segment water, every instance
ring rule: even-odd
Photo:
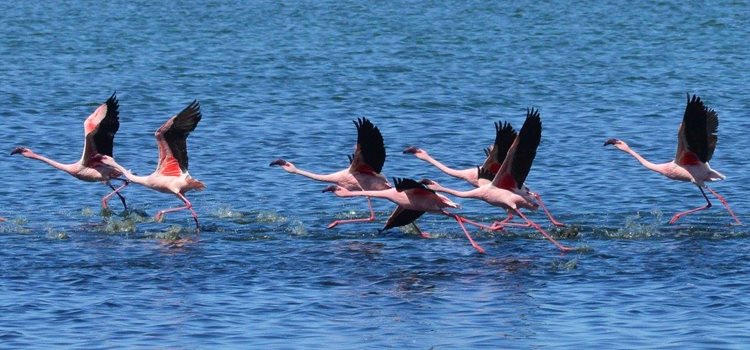
[[[750,176],[746,170],[750,100],[747,95],[750,10],[745,2],[709,1],[696,4],[599,2],[582,5],[470,1],[445,4],[426,2],[184,2],[178,3],[67,1],[49,5],[26,2],[0,2],[0,58],[0,150],[25,145],[51,158],[71,163],[81,155],[81,121],[116,89],[121,100],[121,125],[114,150],[119,162],[143,175],[157,165],[153,130],[195,98],[201,102],[204,118],[189,140],[191,174],[207,184],[207,191],[189,194],[204,226],[197,243],[177,239],[194,236],[189,215],[172,213],[160,224],[151,219],[157,210],[180,204],[175,197],[132,186],[125,193],[134,212],[124,213],[115,199],[113,216],[101,216],[99,200],[107,188],[76,180],[41,163],[7,154],[0,163],[0,215],[10,220],[0,225],[0,347],[153,348],[312,348],[479,348],[666,347],[737,348],[750,342],[750,244],[748,226],[735,227],[720,205],[667,226],[672,213],[703,204],[699,191],[690,184],[671,182],[640,167],[630,156],[601,146],[608,137],[620,137],[654,162],[672,159],[686,92],[697,93],[720,113],[720,141],[711,165],[729,177],[712,188],[725,195],[743,222],[750,222]],[[400,151],[415,144],[456,168],[469,167],[482,161],[482,148],[491,143],[493,121],[505,119],[520,127],[526,107],[540,107],[544,125],[543,140],[527,183],[543,195],[554,214],[573,228],[553,232],[563,243],[583,249],[564,255],[533,231],[473,232],[488,254],[476,254],[452,220],[428,214],[419,221],[436,238],[424,240],[407,231],[377,232],[393,205],[375,201],[378,222],[324,229],[332,219],[367,215],[364,199],[343,200],[319,192],[325,186],[267,166],[280,156],[316,173],[344,169],[355,140],[353,119],[366,115],[382,129],[389,153],[384,172],[387,176],[430,177],[458,189],[466,186]],[[504,216],[498,209],[462,199],[462,214],[487,221]]]

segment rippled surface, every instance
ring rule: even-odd
[[[190,194],[204,227],[197,243],[178,239],[193,236],[190,216],[177,212],[158,224],[151,219],[157,210],[179,204],[176,198],[133,186],[125,192],[134,211],[126,214],[115,200],[113,216],[103,216],[98,205],[105,186],[82,183],[39,162],[6,155],[0,163],[0,215],[10,220],[0,225],[0,343],[3,347],[156,348],[230,347],[441,348],[558,347],[738,347],[749,342],[750,266],[748,227],[729,227],[730,218],[719,205],[670,226],[665,224],[674,212],[703,204],[699,191],[689,184],[668,181],[640,167],[631,157],[601,146],[608,137],[620,137],[655,162],[671,160],[686,91],[698,94],[721,114],[720,142],[711,165],[729,177],[712,188],[725,195],[743,221],[750,222],[747,119],[750,45],[746,3],[714,1],[698,4],[658,2],[642,5],[602,2],[580,6],[472,1],[447,4],[404,2],[186,2],[170,5],[141,1],[122,2],[67,1],[48,6],[29,2],[0,4],[0,77],[0,149],[24,145],[59,161],[72,162],[81,155],[81,121],[115,89],[120,97],[122,125],[114,149],[119,162],[143,175],[157,164],[153,130],[193,99],[200,99],[205,117],[189,139],[191,175],[207,183],[207,191]],[[543,141],[528,180],[559,218],[573,227],[554,232],[565,244],[583,248],[563,256],[532,230],[474,234],[489,253],[477,255],[452,220],[428,214],[419,222],[436,237],[425,241],[406,231],[377,232],[393,206],[387,202],[375,202],[379,222],[325,229],[331,219],[366,215],[363,199],[342,200],[319,192],[325,186],[267,166],[280,156],[314,172],[331,172],[344,168],[356,137],[350,120],[366,115],[382,129],[389,154],[384,171],[387,176],[431,177],[453,187],[466,187],[400,151],[414,143],[454,167],[470,167],[481,161],[481,149],[491,142],[493,122],[504,118],[519,126],[527,106],[539,107],[544,121]],[[462,199],[462,214],[487,221],[503,216],[499,209]]]

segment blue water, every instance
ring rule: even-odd
[[[672,160],[686,92],[697,93],[720,114],[719,143],[711,165],[729,177],[712,187],[726,196],[742,221],[750,223],[749,137],[750,13],[747,3],[734,1],[559,4],[528,1],[496,2],[185,1],[178,3],[73,0],[53,3],[0,1],[0,150],[7,152],[0,162],[0,215],[9,219],[0,225],[0,347],[5,348],[438,348],[574,348],[582,347],[738,348],[750,341],[750,229],[735,226],[721,204],[671,225],[665,224],[675,212],[704,204],[699,191],[692,185],[669,181],[644,169],[625,153],[601,147],[605,139],[618,136],[654,162]],[[488,254],[476,254],[451,219],[427,214],[419,221],[435,238],[426,240],[402,229],[378,233],[393,204],[375,201],[378,221],[326,230],[331,219],[367,215],[364,199],[341,199],[319,192],[325,186],[267,165],[280,156],[311,172],[332,172],[344,168],[356,138],[351,120],[366,115],[382,129],[388,152],[385,175],[436,179],[448,187],[467,188],[400,150],[415,144],[456,168],[478,165],[493,136],[493,121],[508,120],[520,127],[527,106],[540,108],[544,125],[543,140],[528,181],[568,229],[553,230],[540,214],[531,214],[565,244],[582,249],[563,255],[534,231],[472,232]],[[190,173],[209,187],[204,192],[190,193],[204,230],[195,238],[191,216],[173,212],[160,224],[151,219],[158,210],[180,204],[176,198],[132,185],[125,192],[133,211],[125,214],[113,199],[114,216],[102,215],[98,201],[107,191],[103,185],[83,183],[44,164],[7,153],[19,144],[66,163],[80,158],[83,119],[117,89],[122,119],[114,150],[117,160],[140,175],[150,173],[156,165],[155,129],[195,98],[201,102],[204,118],[189,139]],[[458,213],[488,222],[505,215],[484,203],[455,199],[464,206]]]

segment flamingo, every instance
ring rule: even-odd
[[[148,176],[137,176],[117,163],[108,155],[98,154],[93,157],[94,161],[113,168],[122,174],[131,182],[136,183],[160,192],[173,194],[183,201],[184,206],[160,210],[155,216],[155,221],[160,222],[165,214],[182,210],[189,210],[196,224],[196,231],[200,230],[198,217],[190,201],[185,197],[185,193],[192,190],[205,190],[205,184],[191,177],[188,171],[187,136],[194,131],[202,117],[199,102],[195,100],[176,115],[167,120],[155,133],[159,154],[159,160],[156,170]]]
[[[402,152],[405,154],[412,154],[416,157],[433,165],[443,172],[451,176],[464,180],[473,186],[478,187],[491,181],[500,168],[509,148],[517,136],[517,132],[513,128],[511,124],[507,122],[495,122],[495,127],[496,133],[495,140],[493,145],[484,150],[486,158],[483,164],[475,168],[462,169],[460,170],[451,168],[443,164],[430,156],[426,150],[413,146],[408,147]],[[519,194],[526,197],[530,197],[540,205],[552,224],[558,227],[566,226],[554,218],[544,203],[540,195],[524,185],[521,189],[513,190]],[[480,167],[489,173],[489,177],[483,179],[480,173]],[[506,222],[512,218],[512,214],[509,213],[509,217]]]
[[[539,111],[534,109],[529,109],[524,123],[518,135],[508,149],[504,161],[492,179],[469,191],[459,191],[445,187],[434,181],[427,179],[422,180],[421,183],[434,191],[447,193],[458,197],[480,199],[492,205],[505,209],[510,219],[513,212],[527,222],[523,224],[507,223],[507,219],[495,225],[489,229],[495,229],[499,226],[513,226],[532,227],[538,231],[564,253],[573,249],[559,243],[537,224],[526,217],[519,209],[535,210],[540,206],[522,191],[524,182],[531,168],[541,137],[542,126]],[[478,178],[488,179],[492,171],[479,167]]]
[[[109,167],[91,162],[90,158],[98,153],[112,157],[114,137],[119,128],[119,105],[115,92],[84,121],[84,147],[82,156],[79,161],[69,164],[64,164],[37,154],[27,147],[16,147],[10,154],[20,154],[26,158],[35,159],[46,163],[55,168],[65,172],[80,180],[88,182],[102,182],[111,188],[112,192],[104,196],[101,201],[102,207],[108,211],[108,201],[114,194],[119,197],[125,209],[127,209],[125,199],[119,192],[129,184],[127,180],[120,178],[121,174]],[[111,183],[113,179],[124,181],[119,187],[115,188]]]
[[[332,192],[339,197],[346,197],[363,196],[387,199],[396,204],[396,208],[388,219],[383,230],[406,225],[412,223],[426,212],[441,214],[453,218],[461,227],[472,246],[480,253],[485,253],[484,249],[474,241],[462,223],[464,219],[459,215],[448,212],[444,208],[459,208],[460,206],[444,196],[439,194],[413,179],[405,178],[393,178],[394,188],[372,191],[353,191],[338,185],[331,185],[325,188],[322,192]]]
[[[741,225],[740,221],[731,209],[727,201],[715,191],[707,186],[706,182],[725,180],[725,176],[717,171],[712,169],[708,163],[711,159],[718,139],[717,135],[719,120],[716,111],[704,105],[700,98],[694,94],[692,98],[688,92],[687,97],[687,103],[683,118],[678,130],[676,157],[671,162],[656,164],[652,163],[631,149],[624,141],[614,138],[606,141],[603,146],[612,145],[618,149],[631,155],[646,168],[663,175],[672,180],[691,182],[697,186],[706,201],[706,205],[675,214],[668,223],[673,224],[686,215],[702,210],[710,208],[712,204],[704,190],[705,189],[712,193],[724,206],[734,220],[734,224]]]
[[[332,183],[352,191],[360,191],[364,190],[371,191],[384,190],[392,187],[381,173],[386,157],[386,152],[382,136],[378,128],[366,118],[359,118],[354,123],[356,127],[358,136],[353,155],[349,156],[350,166],[346,169],[330,174],[317,174],[299,169],[292,163],[283,159],[278,159],[271,162],[269,166],[279,166],[287,172],[304,176],[319,181]],[[327,228],[332,228],[340,224],[359,222],[371,222],[375,220],[375,216],[370,197],[367,198],[370,216],[366,218],[343,220],[336,220],[330,223]]]

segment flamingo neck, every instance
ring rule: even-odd
[[[432,189],[437,192],[441,192],[450,194],[457,197],[464,198],[478,198],[480,197],[479,193],[479,189],[473,189],[469,191],[460,191],[444,187],[441,185],[432,186]]]
[[[295,169],[295,170],[291,172],[314,180],[324,182],[333,183],[337,183],[339,178],[335,174],[319,174],[299,169]]]
[[[126,177],[126,179],[134,183],[148,187],[148,176],[140,176],[134,175],[131,171],[126,169],[117,163],[107,164],[107,165],[115,169]]]
[[[44,162],[57,169],[68,173],[73,175],[81,165],[80,163],[64,164],[48,158],[35,153],[31,153],[25,157],[32,159],[35,159]]]
[[[649,169],[658,173],[663,173],[663,167],[657,164],[651,162],[642,157],[641,155],[629,148],[625,151],[634,157],[637,160],[645,167]]]
[[[460,178],[469,181],[471,180],[467,177],[464,171],[459,170],[451,168],[445,165],[428,155],[426,155],[424,160],[436,167],[443,172],[453,177]]]

